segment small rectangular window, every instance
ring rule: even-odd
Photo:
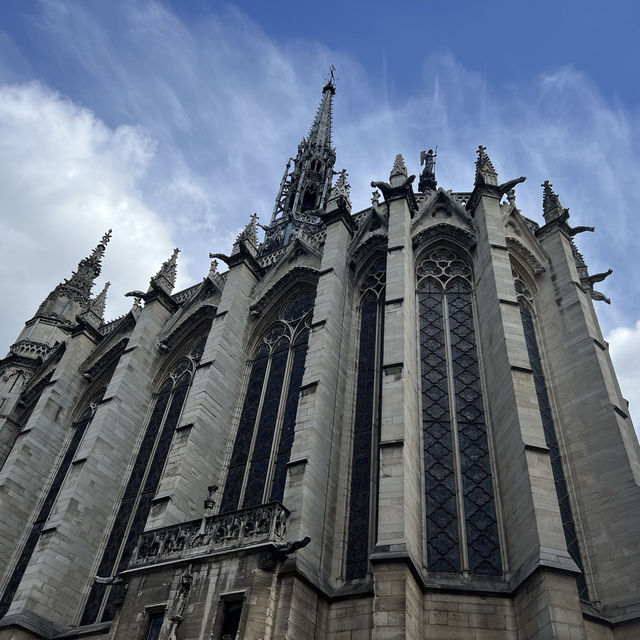
[[[243,602],[240,600],[228,600],[222,602],[223,610],[222,626],[220,634],[220,640],[237,640],[242,610]]]
[[[164,619],[164,612],[159,612],[150,614],[149,624],[145,640],[158,640],[163,623]]]

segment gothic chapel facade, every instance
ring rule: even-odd
[[[283,176],[271,221],[260,244],[254,215],[227,256],[218,254],[203,282],[174,293],[177,249],[120,319],[103,321],[106,291],[91,295],[110,233],[44,301],[0,363],[0,638],[193,639],[524,639],[616,640],[640,638],[640,451],[591,302],[605,298],[593,286],[608,274],[590,275],[573,237],[588,227],[573,227],[548,181],[544,184],[542,225],[524,216],[516,205],[514,188],[524,177],[501,184],[485,148],[479,147],[472,192],[456,192],[437,187],[433,154],[427,153],[417,192],[399,155],[387,181],[377,181],[371,207],[352,214],[345,171],[333,181],[335,156],[331,135],[334,83],[329,80],[310,131]]]

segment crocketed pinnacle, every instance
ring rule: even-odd
[[[401,176],[405,178],[408,176],[407,170],[402,154],[397,154],[395,158],[394,164],[392,170],[390,174],[390,179],[396,176]]]
[[[552,190],[552,184],[547,180],[541,185],[543,188],[543,215],[547,223],[561,216],[564,212],[564,210],[557,194]]]
[[[170,258],[165,261],[155,276],[151,278],[151,287],[155,286],[170,294],[175,285],[177,274],[177,258],[180,251],[178,248],[175,248]]]
[[[104,316],[104,312],[106,304],[107,291],[110,286],[110,282],[106,282],[101,292],[91,301],[89,306],[90,310],[94,312],[98,316],[102,319]]]
[[[475,178],[476,184],[482,183],[494,185],[497,185],[497,174],[490,158],[486,152],[486,147],[479,145],[477,152],[478,156],[476,162],[476,173]]]
[[[250,218],[249,222],[242,232],[241,232],[236,240],[236,245],[241,241],[248,243],[255,249],[258,245],[257,228],[257,221],[258,217],[257,213],[253,213]]]
[[[347,180],[348,173],[347,173],[346,169],[342,169],[335,184],[332,189],[329,199],[329,201],[335,200],[341,196],[345,198],[349,201],[350,199],[350,186]]]

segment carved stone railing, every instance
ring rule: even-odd
[[[218,551],[231,550],[267,542],[278,544],[284,543],[289,512],[280,502],[273,502],[254,507],[216,515],[197,520],[145,532],[139,538],[128,568],[135,568],[180,559],[190,559]]]

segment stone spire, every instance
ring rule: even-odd
[[[170,258],[165,261],[155,276],[151,278],[150,285],[150,290],[153,288],[158,288],[165,292],[168,295],[170,295],[175,285],[177,273],[177,258],[180,251],[178,248],[175,248]]]
[[[486,147],[479,145],[477,152],[478,156],[476,162],[476,168],[475,181],[476,185],[481,184],[485,184],[497,186],[497,173],[486,151]]]
[[[336,152],[332,145],[332,102],[336,91],[332,67],[329,79],[323,87],[321,101],[307,137],[302,139],[298,146],[297,155],[288,161],[276,200],[270,224],[266,229],[265,237],[261,249],[262,254],[273,251],[289,242],[294,226],[301,228],[307,233],[311,233],[319,229],[320,220],[317,216],[325,207],[330,193],[336,156]]]
[[[421,166],[424,165],[424,168],[420,176],[418,188],[419,192],[424,193],[431,190],[435,190],[437,186],[437,181],[435,175],[435,158],[437,155],[437,146],[435,153],[431,148],[427,152],[423,151],[420,154],[420,162]]]
[[[568,219],[568,211],[563,208],[558,196],[552,189],[552,184],[547,180],[541,185],[543,188],[543,214],[546,224],[556,219],[566,216]]]
[[[77,270],[73,272],[70,278],[57,285],[40,306],[35,317],[42,316],[56,318],[65,323],[71,323],[75,320],[75,316],[90,304],[90,296],[95,280],[101,273],[101,262],[112,233],[111,229],[102,236],[100,241],[90,254],[79,262]],[[62,300],[73,301],[73,309]]]
[[[331,77],[323,87],[322,98],[308,136],[308,145],[331,146],[332,140],[332,100],[336,90],[333,77],[333,72],[331,72]]]
[[[82,298],[88,305],[91,290],[95,280],[101,274],[101,262],[105,252],[107,245],[111,238],[112,232],[110,228],[102,237],[100,241],[88,257],[83,258],[79,263],[76,271],[72,273],[71,277],[59,286],[59,291],[65,291],[73,296]]]

